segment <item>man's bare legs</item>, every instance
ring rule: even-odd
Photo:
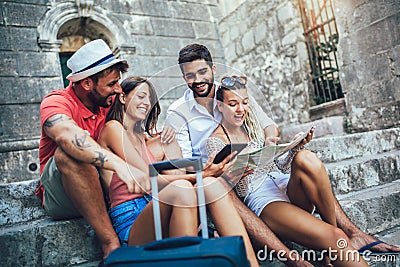
[[[62,175],[62,181],[64,189],[76,208],[94,230],[100,242],[103,253],[103,258],[106,258],[110,252],[121,246],[120,242],[113,228],[108,215],[99,178],[96,169],[93,165],[79,162],[70,157],[59,148],[57,148],[54,157],[58,169]]]

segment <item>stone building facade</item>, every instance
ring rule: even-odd
[[[163,110],[186,89],[176,64],[179,48],[193,42],[203,43],[209,47],[217,63],[221,64],[220,73],[238,71],[248,76],[252,85],[250,89],[259,102],[283,130],[320,119],[340,118],[334,127],[351,132],[374,130],[399,126],[400,72],[400,0],[371,0],[333,1],[339,35],[339,58],[340,80],[344,89],[344,98],[339,105],[312,106],[310,98],[310,66],[302,26],[298,0],[257,0],[235,1],[236,9],[229,5],[230,1],[204,0],[108,0],[104,1],[94,0],[14,0],[0,2],[0,83],[2,90],[0,102],[0,171],[2,182],[6,182],[17,176],[32,179],[38,177],[37,147],[40,134],[39,107],[42,97],[52,90],[63,87],[60,54],[74,51],[90,39],[103,38],[120,57],[127,59],[131,67],[128,74],[140,75],[152,78],[162,99]],[[222,16],[220,5],[225,8]]]

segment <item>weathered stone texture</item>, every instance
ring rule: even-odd
[[[40,134],[40,123],[39,104],[26,104],[22,105],[0,105],[0,123],[2,131],[0,134],[0,139],[8,139],[13,138],[17,140],[28,137],[39,136]]]
[[[298,48],[306,49],[304,45],[299,47],[298,43],[302,38],[302,31],[299,12],[295,1],[270,1],[266,2],[252,0],[246,1],[234,11],[220,21],[220,29],[226,58],[228,65],[233,66],[241,71],[255,82],[256,86],[262,89],[262,96],[256,97],[257,101],[267,110],[271,108],[275,121],[281,125],[309,121],[308,108],[308,88],[305,82],[308,69],[308,60],[303,51],[300,58]]]
[[[345,97],[348,114],[347,119],[349,131],[365,131],[393,127],[399,125],[399,97],[398,88],[399,84],[397,67],[399,58],[400,32],[398,25],[400,24],[400,3],[396,1],[363,1],[356,3],[349,3],[353,1],[335,1],[336,10],[340,10],[336,16],[339,32],[339,61],[341,74],[340,78],[342,87],[346,93]]]
[[[36,77],[28,78],[22,78],[16,79],[12,77],[5,77],[0,79],[0,87],[2,91],[0,95],[0,104],[11,104],[34,103],[40,103],[43,97],[53,90],[60,89],[61,77],[53,78],[40,78]]]
[[[40,176],[39,171],[40,165],[38,153],[38,149],[34,149],[30,150],[23,150],[3,152],[0,153],[0,162],[3,162],[0,166],[0,183],[10,183],[20,181],[36,179]]]
[[[23,4],[10,2],[6,2],[3,6],[3,12],[4,20],[6,25],[22,26],[27,27],[37,27],[41,18],[41,14],[43,14],[47,9],[46,5],[30,4]]]

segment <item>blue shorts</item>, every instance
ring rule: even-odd
[[[108,211],[112,224],[119,238],[122,245],[128,245],[128,239],[130,230],[133,224],[139,215],[151,200],[151,196],[145,194],[145,196],[119,204]]]

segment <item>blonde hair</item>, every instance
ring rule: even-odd
[[[264,137],[264,133],[255,115],[255,113],[251,105],[249,105],[248,113],[244,120],[244,122],[242,126],[246,132],[249,136],[252,141],[259,143],[264,143],[265,139]],[[224,76],[221,80],[221,84],[218,89],[216,93],[216,99],[222,103],[224,99],[223,90],[232,90],[247,89],[246,85],[247,77],[241,76],[240,77],[236,76]],[[233,83],[231,86],[224,85],[223,80],[226,78],[230,78]]]
[[[250,140],[252,140],[257,143],[261,143],[263,144],[265,140],[263,131],[260,124],[257,119],[255,115],[255,113],[251,105],[249,105],[249,108],[247,116],[245,118],[243,126],[244,130],[246,131],[250,138]]]

